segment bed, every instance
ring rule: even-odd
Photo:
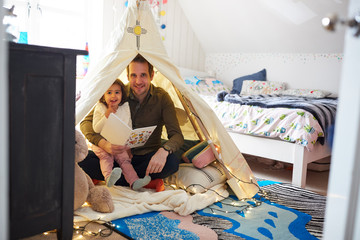
[[[330,134],[328,130],[334,123],[337,103],[337,99],[327,97],[330,93],[319,90],[297,89],[286,89],[286,83],[266,81],[266,69],[254,74],[242,77],[237,85],[241,85],[241,89],[236,90],[235,81],[231,89],[219,80],[212,77],[207,77],[205,73],[182,69],[181,73],[187,86],[197,93],[214,111],[239,149],[241,153],[293,164],[292,179],[292,184],[304,188],[306,184],[306,179],[308,164],[330,156],[331,152],[327,139]],[[295,109],[290,105],[295,103]]]

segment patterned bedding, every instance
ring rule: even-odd
[[[276,138],[302,145],[310,151],[313,149],[315,143],[318,141],[323,144],[325,139],[325,134],[323,129],[329,124],[333,124],[334,115],[335,113],[331,111],[330,118],[324,117],[328,120],[324,120],[324,128],[320,124],[313,114],[301,108],[296,108],[292,109],[287,107],[267,108],[263,108],[259,106],[249,105],[243,105],[236,103],[232,103],[224,101],[218,102],[216,96],[200,95],[209,105],[214,111],[224,126],[228,131],[272,138]]]
[[[263,108],[287,108],[302,109],[310,113],[318,120],[321,127],[325,132],[335,121],[335,117],[337,106],[337,99],[331,98],[314,98],[297,96],[283,95],[259,95],[241,96],[237,94],[230,94],[225,91],[217,93],[217,101],[226,101],[232,103],[237,103],[242,105],[246,105],[257,106]]]
[[[186,83],[192,91],[196,92],[214,111],[224,126],[228,131],[265,137],[270,138],[276,138],[302,145],[310,151],[312,150],[316,142],[324,144],[327,137],[327,130],[334,125],[337,103],[337,99],[325,98],[313,98],[301,96],[260,95],[242,96],[235,94],[229,94],[230,89],[220,81],[210,77],[203,78],[194,76],[184,78]]]

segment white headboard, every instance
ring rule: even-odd
[[[234,79],[257,72],[265,68],[267,72],[267,80],[272,81],[285,82],[288,88],[300,88],[325,90],[337,95],[341,77],[342,60],[343,56],[341,53],[325,54],[318,53],[290,54],[283,53],[275,54],[271,53],[257,54],[241,54],[234,53],[232,54],[210,54],[207,59],[206,71],[211,70],[216,71],[216,78],[223,82],[228,86],[232,86]]]
[[[194,70],[191,69],[178,67],[179,70],[182,77],[196,76],[201,77],[207,77],[210,75],[207,73],[202,71]]]

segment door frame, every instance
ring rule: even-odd
[[[0,122],[0,188],[2,192],[8,194],[0,194],[0,239],[9,239],[8,235],[9,223],[8,200],[9,195],[8,180],[8,149],[9,151],[8,142],[8,131],[9,127],[8,122],[9,117],[8,110],[8,92],[7,69],[7,49],[6,42],[2,40],[5,38],[5,32],[4,25],[0,22],[0,87],[0,116],[4,116],[3,117]],[[0,19],[4,18],[3,0],[0,0]]]
[[[360,54],[360,37],[354,37],[354,29],[347,28],[345,35],[344,56],[340,85],[339,100],[337,111],[334,140],[331,165],[325,217],[324,232],[324,239],[360,239],[360,199],[359,195],[360,179],[360,77]],[[360,5],[360,0],[350,0],[348,8],[348,19],[353,18],[355,13],[359,13]]]

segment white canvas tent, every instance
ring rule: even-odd
[[[184,109],[183,105],[179,99],[178,95],[174,90],[177,89],[187,101],[191,103],[212,141],[216,143],[221,149],[220,155],[228,170],[235,176],[229,184],[239,199],[253,197],[258,191],[258,187],[254,184],[249,184],[251,181],[256,183],[251,171],[246,161],[216,116],[208,105],[187,87],[181,77],[178,69],[170,62],[160,36],[159,31],[147,1],[142,1],[130,0],[127,8],[120,22],[113,32],[111,39],[101,58],[96,65],[91,67],[89,71],[78,87],[81,93],[81,97],[76,103],[76,125],[80,122],[92,108],[103,94],[111,85],[115,79],[119,77],[126,68],[126,67],[137,54],[141,54],[145,58],[156,68],[158,72],[154,78],[153,83],[166,89],[172,97],[177,108]],[[196,138],[196,134],[190,123],[182,126],[182,128],[185,139],[192,139]],[[120,80],[125,80],[122,76]]]

